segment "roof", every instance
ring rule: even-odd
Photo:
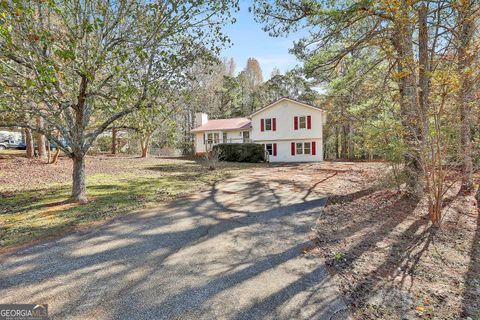
[[[220,130],[224,130],[247,129],[251,129],[251,120],[247,118],[232,118],[230,119],[217,119],[209,120],[203,125],[191,130],[191,132],[211,131]]]
[[[249,116],[251,117],[275,105],[285,100],[290,101],[295,103],[309,108],[314,109],[318,111],[324,112],[324,110],[315,106],[309,104],[293,99],[287,97],[283,97],[256,111],[252,114]]]

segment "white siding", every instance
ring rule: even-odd
[[[308,107],[290,100],[283,100],[268,108],[252,116],[252,138],[255,143],[263,144],[270,143],[277,143],[277,156],[270,156],[270,162],[290,162],[323,161],[323,111]],[[291,155],[291,142],[311,142],[316,141],[316,155]],[[294,129],[294,117],[306,116],[311,115],[311,129]],[[267,119],[270,118],[276,118],[276,131],[261,131],[261,119]]]
[[[277,140],[257,142],[255,143],[264,144],[277,144],[277,156],[271,155],[269,157],[269,162],[317,162],[323,160],[323,147],[321,139],[312,139],[308,140],[288,140],[290,141],[283,140],[279,141]],[[316,154],[314,155],[311,154],[307,155],[291,155],[291,142],[311,142],[316,142]]]
[[[204,134],[213,133],[218,133],[219,135],[220,143],[223,143],[223,132],[227,132],[227,143],[241,143],[243,140],[243,131],[250,131],[250,140],[251,138],[251,129],[245,129],[243,130],[237,130],[219,131],[215,131],[199,132],[195,133],[195,141],[194,139],[195,147],[195,153],[201,153],[206,152],[206,145],[204,142]]]
[[[194,143],[195,147],[195,153],[201,153],[206,151],[206,145],[205,147],[203,136],[203,132],[196,132],[195,135]]]

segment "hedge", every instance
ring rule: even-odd
[[[249,143],[229,143],[225,144],[219,144],[212,147],[214,151],[218,152],[219,159],[220,161],[241,162],[248,162],[253,163],[264,162],[266,161],[265,152],[263,146],[259,144]]]

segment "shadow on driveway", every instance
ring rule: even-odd
[[[52,318],[139,319],[210,319],[214,318],[233,319],[345,319],[345,306],[327,275],[322,261],[308,250],[311,246],[308,236],[321,208],[327,201],[320,195],[316,195],[306,188],[303,192],[293,192],[290,186],[263,182],[256,177],[249,179],[235,179],[213,186],[210,190],[188,198],[180,199],[162,207],[114,220],[90,232],[79,232],[1,257],[0,274],[0,303],[48,303]]]

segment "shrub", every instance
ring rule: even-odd
[[[217,166],[219,159],[219,150],[218,148],[214,148],[210,151],[206,152],[205,157],[206,160],[209,168],[209,170],[214,170],[218,167]]]
[[[94,142],[91,149],[92,151],[92,153],[107,152],[111,150],[112,140],[112,138],[108,136],[104,135],[97,138]]]
[[[228,144],[219,144],[214,146],[213,149],[218,151],[219,160],[223,161],[240,162],[248,162],[253,163],[264,162],[266,161],[265,152],[263,146],[259,144],[249,143],[232,143]]]

